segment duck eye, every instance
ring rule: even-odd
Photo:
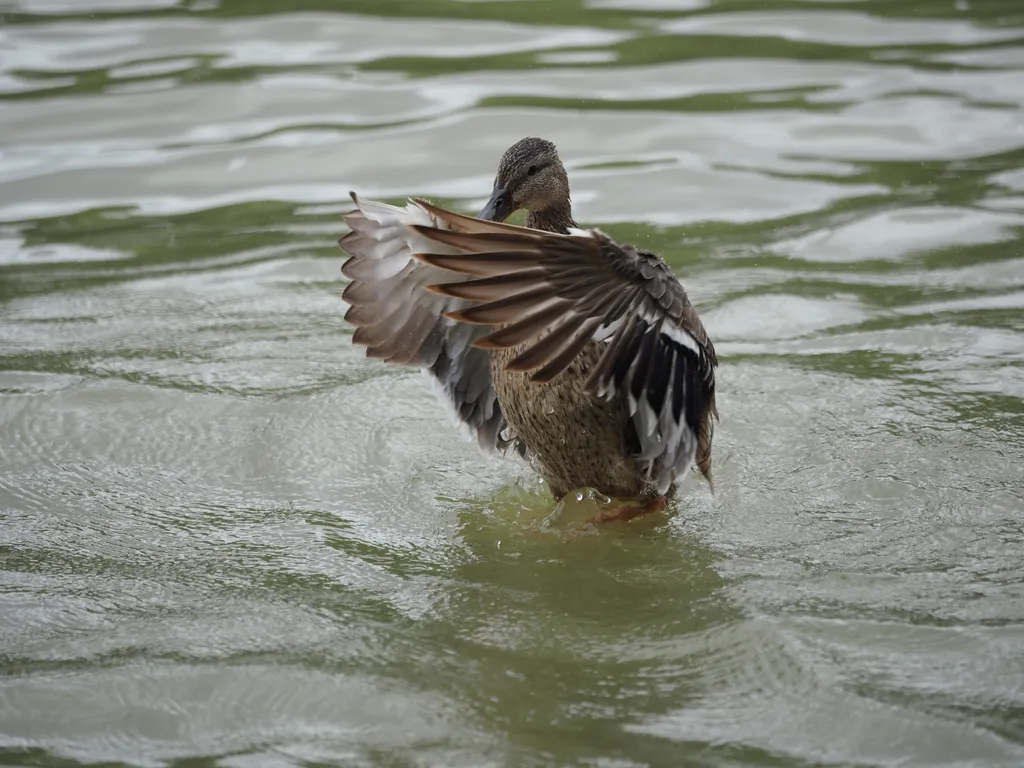
[[[530,165],[527,171],[528,176],[532,176],[536,174],[539,168],[535,165]]]

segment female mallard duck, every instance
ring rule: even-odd
[[[491,197],[477,219],[455,213],[415,199],[404,208],[352,198],[358,208],[344,217],[351,230],[339,243],[350,256],[341,271],[352,280],[342,295],[350,306],[345,318],[356,326],[353,341],[367,347],[367,356],[424,368],[438,381],[459,419],[475,431],[482,448],[504,450],[511,446],[531,457],[557,499],[575,488],[592,487],[608,496],[640,502],[600,518],[628,519],[665,506],[677,476],[696,463],[710,483],[716,360],[714,348],[684,290],[665,263],[653,253],[617,243],[599,230],[579,230],[573,222],[567,175],[552,142],[527,137],[508,149],[501,160]],[[500,223],[521,207],[527,209],[526,228]]]

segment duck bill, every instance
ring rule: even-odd
[[[515,207],[512,201],[512,197],[505,188],[495,187],[490,198],[482,210],[477,214],[477,218],[497,222],[503,222],[515,211]]]

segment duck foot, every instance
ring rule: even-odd
[[[667,496],[661,496],[642,504],[623,507],[616,510],[611,510],[600,513],[587,520],[585,525],[589,526],[614,521],[629,521],[641,516],[664,510],[667,506]]]

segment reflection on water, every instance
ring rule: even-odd
[[[1024,255],[1024,16],[1009,0],[945,3],[682,2],[601,0],[380,3],[304,0],[281,7],[249,0],[0,0],[0,764],[474,765],[1016,765],[1024,763],[1024,480]],[[567,537],[544,489],[524,465],[478,455],[415,373],[365,360],[342,321],[339,236],[349,188],[379,199],[421,194],[465,210],[483,203],[501,150],[525,134],[554,139],[570,171],[578,220],[662,253],[684,281],[719,349],[722,423],[716,434],[716,495],[688,479],[669,515]]]

